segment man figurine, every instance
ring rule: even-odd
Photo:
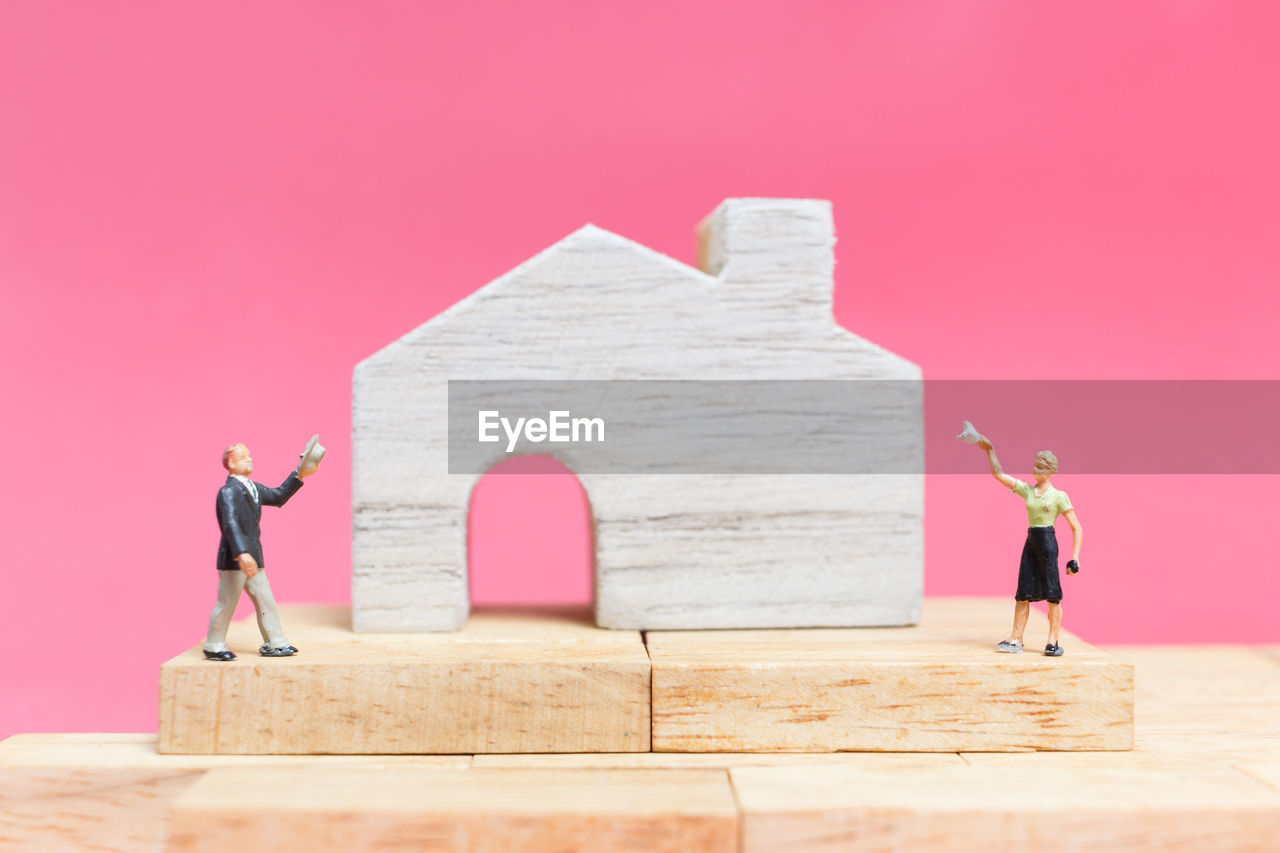
[[[217,494],[216,512],[221,532],[217,562],[219,577],[218,598],[209,621],[208,634],[202,650],[206,658],[215,661],[232,661],[237,656],[227,648],[226,633],[243,589],[247,592],[255,606],[258,624],[264,643],[259,650],[260,655],[271,657],[292,656],[299,650],[288,643],[281,627],[276,606],[266,575],[260,536],[261,506],[283,506],[303,485],[302,479],[316,472],[324,451],[314,436],[301,456],[299,465],[278,488],[273,489],[250,480],[248,476],[253,470],[253,462],[248,447],[238,443],[230,446],[223,452],[222,463],[230,475]]]

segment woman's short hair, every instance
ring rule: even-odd
[[[1058,470],[1058,461],[1056,456],[1052,451],[1044,450],[1036,454],[1036,462],[1038,467],[1043,467],[1048,469],[1050,474],[1056,474]]]

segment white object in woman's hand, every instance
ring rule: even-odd
[[[981,444],[984,439],[977,431],[971,422],[964,420],[962,432],[957,437],[958,440],[973,444]]]

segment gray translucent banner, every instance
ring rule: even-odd
[[[986,453],[955,438],[965,418],[993,442],[1003,467],[1011,473],[1029,473],[1034,452],[1048,448],[1058,456],[1061,473],[1081,474],[1279,474],[1280,382],[1241,380],[741,380],[633,380],[533,381],[451,380],[448,387],[449,473],[481,473],[513,455],[553,455],[577,474],[986,474]]]

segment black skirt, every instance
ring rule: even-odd
[[[1062,594],[1058,566],[1058,546],[1054,528],[1050,526],[1028,528],[1028,534],[1022,553],[1016,599],[1020,601],[1038,601],[1045,600],[1051,603],[1061,602]]]

